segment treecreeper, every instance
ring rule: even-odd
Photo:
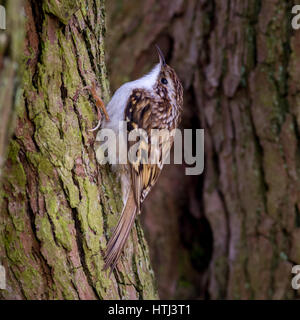
[[[157,181],[163,168],[164,163],[169,155],[174,139],[174,130],[179,126],[183,105],[183,87],[174,69],[167,64],[160,48],[156,46],[159,57],[159,63],[147,74],[136,80],[123,84],[114,94],[106,107],[102,101],[97,95],[94,86],[90,89],[99,109],[98,113],[99,121],[97,126],[90,131],[98,130],[96,140],[99,144],[95,149],[98,163],[104,164],[104,158],[109,162],[120,178],[122,190],[123,208],[118,222],[108,242],[105,254],[104,270],[111,268],[111,273],[117,264],[136,217],[141,211],[141,205],[150,191]],[[115,135],[118,146],[116,154],[105,156],[103,137],[104,129],[110,129]],[[138,143],[129,138],[133,132],[144,132],[139,137]],[[139,145],[132,154],[128,150],[135,144]],[[106,117],[101,119],[100,108]],[[125,155],[126,161],[119,161]],[[154,133],[160,132],[159,139]]]

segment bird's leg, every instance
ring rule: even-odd
[[[92,86],[87,86],[83,87],[80,91],[87,90],[89,90],[95,100],[97,109],[98,122],[97,126],[92,129],[88,130],[90,131],[94,131],[96,130],[100,127],[101,123],[101,119],[102,117],[100,109],[104,113],[106,120],[109,121],[109,117],[104,103],[101,98],[97,95],[96,88],[96,83],[97,82],[93,81]],[[77,100],[78,98],[79,91],[77,90],[75,95],[73,99]]]
[[[98,119],[98,123],[96,127],[88,131],[94,131],[98,129],[100,127],[102,115],[100,109],[104,113],[106,120],[109,121],[109,116],[106,110],[105,104],[104,103],[101,98],[97,95],[96,88],[96,83],[97,82],[93,81],[92,86],[88,86],[83,88],[84,91],[85,89],[89,90],[95,100],[97,109]]]

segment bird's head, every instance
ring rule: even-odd
[[[158,94],[163,98],[168,98],[172,103],[178,105],[181,109],[183,101],[183,89],[180,81],[174,69],[169,66],[166,62],[163,54],[160,48],[156,45],[157,50],[159,58],[159,65],[160,69],[158,75],[155,86]]]

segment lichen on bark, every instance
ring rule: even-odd
[[[109,279],[108,272],[102,271],[104,250],[113,226],[107,223],[109,216],[117,216],[122,206],[119,186],[115,175],[106,167],[97,164],[93,146],[95,135],[87,130],[97,122],[95,104],[88,92],[80,90],[94,81],[98,83],[98,92],[106,103],[109,99],[110,94],[104,58],[105,9],[103,0],[87,0],[82,2],[58,1],[25,2],[26,22],[26,33],[23,80],[23,93],[17,113],[17,123],[14,136],[10,144],[8,157],[4,167],[1,193],[0,222],[0,252],[1,262],[7,270],[7,290],[0,290],[0,298],[6,299],[149,299],[157,297],[153,274],[148,258],[148,249],[138,222],[117,269]]]

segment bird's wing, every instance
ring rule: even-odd
[[[125,119],[127,122],[127,130],[130,132],[135,129],[143,129],[148,135],[145,137],[141,135],[135,155],[135,159],[129,159],[131,170],[132,186],[137,206],[137,212],[140,213],[140,205],[144,200],[149,192],[156,182],[161,172],[165,160],[169,153],[172,141],[171,142],[167,132],[167,136],[162,136],[157,139],[155,145],[151,145],[151,141],[154,143],[153,135],[151,135],[151,129],[162,129],[158,120],[154,115],[155,110],[159,108],[158,102],[156,102],[143,90],[135,89],[129,98],[125,111]],[[129,151],[138,141],[128,141]],[[149,163],[151,158],[153,162]]]
[[[140,205],[156,182],[161,172],[165,160],[170,150],[170,140],[168,136],[164,136],[157,141],[156,147],[149,147],[151,140],[151,129],[154,128],[160,129],[160,123],[157,119],[157,117],[153,117],[153,111],[159,106],[142,90],[134,90],[129,98],[125,111],[125,119],[127,122],[127,130],[130,132],[136,129],[145,129],[149,142],[142,135],[135,153],[136,155],[135,161],[130,162],[132,186],[120,217],[118,224],[113,233],[107,245],[105,256],[105,261],[104,270],[111,268],[111,273],[117,263],[135,220],[136,213],[140,213]],[[128,141],[129,149],[135,145],[137,141]],[[153,158],[152,163],[147,163],[152,154]]]

